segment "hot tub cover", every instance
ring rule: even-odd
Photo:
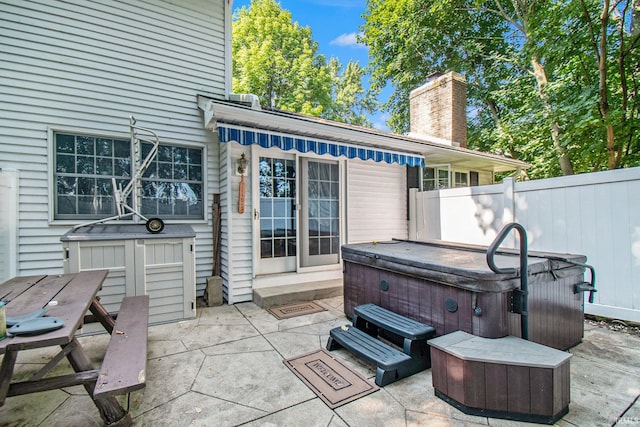
[[[384,270],[426,279],[475,291],[492,292],[504,292],[520,286],[520,264],[518,251],[509,249],[500,250],[496,253],[495,262],[500,268],[514,268],[515,274],[499,274],[492,271],[486,261],[487,246],[483,246],[437,241],[425,241],[393,240],[391,241],[342,245],[342,257],[344,261],[375,267]],[[585,268],[572,263],[586,263],[586,257],[582,255],[550,253],[546,252],[528,252],[528,282],[533,283],[547,272],[561,278],[576,273],[576,269]]]

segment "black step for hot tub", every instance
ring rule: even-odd
[[[328,351],[343,347],[360,357],[377,366],[376,384],[383,386],[431,367],[430,352],[427,340],[436,336],[434,328],[385,309],[374,304],[366,304],[354,308],[353,326],[346,326],[335,328],[331,331],[327,347]],[[394,344],[398,345],[403,351],[376,338],[382,336]]]
[[[374,337],[380,335],[380,330],[387,331],[401,338],[397,344],[403,348],[404,353],[413,357],[426,358],[426,368],[430,368],[430,353],[427,340],[435,337],[436,332],[433,327],[403,316],[371,303],[358,306],[354,308],[353,323],[354,326]]]
[[[421,365],[420,360],[411,357],[405,354],[394,347],[383,342],[350,325],[335,328],[330,331],[330,337],[327,344],[327,350],[332,351],[340,348],[344,348],[368,362],[377,366],[375,383],[381,387],[425,369]]]

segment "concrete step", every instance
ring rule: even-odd
[[[253,292],[253,300],[260,308],[266,308],[300,302],[310,301],[343,295],[343,288],[342,279],[331,280],[276,286],[254,289]]]

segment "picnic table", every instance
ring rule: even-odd
[[[130,415],[114,397],[144,387],[146,379],[146,356],[149,300],[147,295],[124,298],[116,320],[100,304],[97,294],[108,274],[108,270],[95,270],[63,275],[43,275],[16,277],[0,285],[0,300],[6,303],[6,318],[14,318],[46,308],[46,316],[61,321],[62,327],[43,333],[10,335],[0,341],[0,355],[4,354],[0,368],[0,407],[4,404],[7,397],[82,385],[94,402],[106,425],[128,426],[133,422]],[[112,336],[100,368],[95,368],[76,336],[89,311]],[[12,382],[16,360],[20,351],[46,347],[61,346],[60,352],[27,381]],[[46,375],[66,356],[75,373],[51,377]]]

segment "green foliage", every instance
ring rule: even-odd
[[[453,70],[465,75],[468,83],[469,118],[469,147],[508,155],[531,163],[530,177],[548,177],[562,174],[559,161],[560,155],[569,158],[575,172],[585,172],[616,167],[638,166],[640,158],[638,135],[640,106],[637,96],[640,80],[638,37],[631,32],[631,0],[624,0],[612,6],[607,19],[603,19],[603,2],[592,0],[507,2],[494,0],[368,0],[362,40],[370,49],[373,84],[379,88],[389,83],[395,88],[385,107],[391,114],[389,125],[395,132],[406,132],[408,128],[408,96],[410,91],[424,83],[431,73]],[[607,145],[607,125],[613,130],[615,140]],[[601,55],[606,59],[602,68],[598,60]]]
[[[248,9],[243,7],[234,16],[232,41],[233,49],[233,88],[236,93],[255,93],[266,106],[304,114],[319,115],[330,103],[331,77],[326,66],[324,56],[317,54],[318,48],[317,44],[312,38],[310,28],[300,26],[292,21],[291,14],[281,8],[275,0],[254,0]]]
[[[233,90],[237,93],[252,93],[257,95],[264,107],[317,116],[339,121],[369,126],[365,113],[375,111],[375,93],[363,90],[362,83],[365,71],[356,62],[349,62],[344,70],[339,62],[333,58],[327,63],[325,56],[318,53],[318,44],[313,40],[310,28],[301,26],[292,20],[292,16],[274,0],[253,0],[248,8],[243,7],[234,13],[232,42],[233,54]]]
[[[350,61],[343,70],[337,58],[332,57],[329,62],[328,66],[332,79],[332,104],[328,110],[322,114],[322,117],[332,120],[363,126],[372,126],[367,117],[367,113],[372,113],[377,110],[378,104],[375,91],[365,90],[362,82],[366,72],[364,68],[360,67],[358,62]]]

